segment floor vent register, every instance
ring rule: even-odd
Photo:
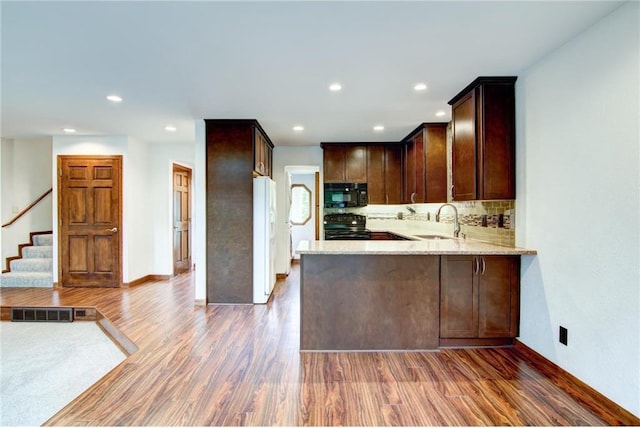
[[[11,321],[18,322],[73,322],[73,308],[11,308]]]

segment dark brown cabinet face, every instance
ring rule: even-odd
[[[367,155],[366,146],[352,145],[323,145],[323,174],[325,183],[367,183]]]
[[[519,270],[520,260],[519,256],[441,256],[441,310],[440,337],[447,339],[481,339],[512,338],[517,336],[519,321]]]
[[[446,123],[424,123],[405,140],[404,171],[404,186],[403,203],[430,203],[447,201],[447,182]]]
[[[273,147],[269,141],[258,128],[255,129],[254,144],[254,170],[258,175],[267,176],[272,176],[272,171],[271,171]]]
[[[402,153],[402,145],[395,143],[388,144],[367,145],[367,168],[369,204],[399,204],[402,202],[401,195],[402,171],[401,167]]]
[[[453,201],[504,199],[515,199],[515,106],[514,91],[515,77],[504,78],[478,78],[449,102],[452,106],[452,126],[453,136],[452,159],[452,197]]]

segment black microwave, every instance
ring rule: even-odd
[[[336,208],[359,207],[366,206],[368,203],[367,188],[367,183],[324,183],[324,194],[325,208]]]

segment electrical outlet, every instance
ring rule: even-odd
[[[559,329],[559,342],[565,345],[566,347],[568,344],[568,329],[562,326],[560,326]]]

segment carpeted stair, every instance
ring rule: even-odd
[[[4,273],[0,276],[0,287],[53,287],[53,239],[52,234],[39,234],[32,237],[33,245],[22,247],[21,252],[22,258],[18,258],[10,261],[10,272]]]

